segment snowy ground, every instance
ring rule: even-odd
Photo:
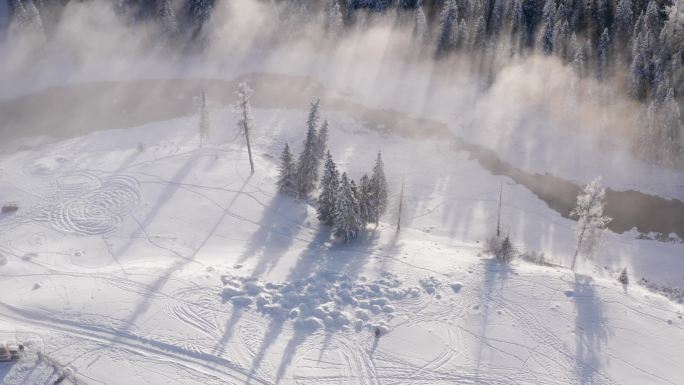
[[[196,116],[126,129],[96,132],[86,136],[35,146],[0,156],[0,196],[19,203],[19,213],[0,217],[0,331],[29,339],[60,363],[74,368],[81,380],[90,384],[365,383],[606,384],[677,384],[684,378],[684,324],[681,307],[635,285],[622,287],[612,277],[625,264],[635,280],[642,276],[682,285],[682,245],[636,239],[636,234],[608,234],[594,261],[583,261],[578,276],[561,267],[542,267],[520,262],[505,267],[480,254],[481,244],[495,223],[499,181],[505,183],[504,225],[523,250],[544,252],[550,262],[567,266],[574,244],[573,222],[563,218],[521,186],[487,172],[463,153],[453,152],[447,144],[380,135],[341,113],[326,113],[331,125],[330,148],[341,168],[357,178],[370,169],[377,150],[383,150],[394,203],[384,221],[352,245],[332,243],[328,229],[318,225],[312,205],[276,195],[277,157],[286,139],[297,152],[303,139],[306,111],[255,110],[257,171],[250,177],[246,152],[229,110],[212,110],[212,144],[197,149]],[[0,365],[0,383],[48,383],[57,377],[45,364],[30,362]],[[407,180],[402,233],[395,232],[397,194],[402,176]],[[374,326],[387,331],[379,340],[372,337]]]

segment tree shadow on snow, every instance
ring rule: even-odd
[[[575,280],[573,297],[576,309],[575,333],[576,339],[576,361],[579,379],[581,384],[589,384],[596,383],[597,377],[603,377],[599,370],[602,365],[601,358],[601,350],[607,340],[607,333],[601,300],[597,296],[594,287],[594,283],[591,277],[575,274]]]
[[[491,312],[496,312],[496,307],[501,305],[504,300],[504,287],[509,276],[514,271],[509,264],[491,258],[482,261],[483,269],[483,277],[482,286],[480,294],[480,302],[472,306],[478,308],[472,310],[479,312],[481,321],[480,330],[476,332],[478,337],[479,342],[476,353],[475,371],[474,376],[476,379],[480,379],[481,367],[484,356],[485,346],[489,346],[487,342],[487,333],[490,322]],[[485,376],[487,370],[485,367]],[[481,380],[486,380],[486,377]]]
[[[291,270],[286,281],[291,282],[308,278],[319,273],[330,272],[345,274],[354,279],[361,270],[367,261],[368,257],[373,255],[373,249],[377,241],[377,233],[369,231],[364,232],[355,241],[345,244],[337,241],[329,242],[331,238],[331,227],[321,226],[316,234],[307,247],[300,255],[295,265]],[[295,355],[299,346],[312,334],[304,325],[295,325],[293,334],[283,351],[276,375],[277,382],[283,378]],[[260,348],[253,361],[250,376],[254,376],[261,365],[268,349],[276,342],[282,331],[284,319],[273,318],[270,323]],[[324,350],[331,340],[334,332],[334,330],[326,330],[327,335],[322,348]]]
[[[275,266],[280,258],[292,245],[298,234],[304,226],[307,215],[307,205],[299,203],[288,197],[277,194],[270,202],[263,212],[263,215],[259,222],[257,231],[250,238],[244,251],[238,258],[237,262],[241,264],[260,253],[260,256],[251,274],[252,277],[258,277]]]
[[[173,252],[181,258],[170,266],[153,282],[147,286],[148,290],[148,294],[143,296],[143,300],[135,307],[128,319],[123,322],[122,326],[118,331],[122,333],[127,333],[131,331],[135,325],[136,321],[149,309],[149,304],[155,297],[155,293],[161,291],[175,273],[194,261],[196,257],[206,244],[213,236],[225,218],[231,213],[230,210],[235,202],[249,182],[248,178],[226,208],[221,213],[221,214],[203,239],[190,255],[184,256],[176,252]],[[144,227],[141,227],[141,231],[144,231]]]

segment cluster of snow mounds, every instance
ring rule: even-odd
[[[81,172],[61,177],[55,184],[51,193],[39,206],[32,209],[26,214],[35,220],[50,223],[57,231],[85,235],[94,235],[105,234],[116,230],[125,217],[133,211],[139,202],[140,198],[138,181],[130,176],[120,175],[114,175],[102,177],[90,172]]]
[[[247,278],[236,276],[222,276],[224,301],[230,301],[237,306],[250,306],[255,304],[257,312],[279,319],[292,319],[297,327],[311,331],[323,328],[330,330],[345,330],[352,327],[357,331],[361,331],[364,327],[378,329],[383,333],[387,331],[386,320],[391,319],[395,310],[391,302],[420,296],[421,290],[417,287],[402,287],[402,283],[394,274],[387,272],[383,273],[380,279],[371,281],[364,278],[353,280],[345,275],[332,272],[323,272],[306,279],[289,282],[263,282],[255,278]]]

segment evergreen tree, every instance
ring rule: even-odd
[[[591,253],[597,245],[603,231],[612,219],[603,213],[606,190],[601,186],[601,178],[599,177],[585,186],[582,192],[578,195],[576,206],[569,215],[578,219],[576,230],[577,240],[576,250],[571,267],[574,271],[577,257],[581,252],[587,255]]]
[[[418,43],[422,44],[426,42],[428,38],[428,30],[426,17],[423,9],[422,5],[419,5],[415,12],[413,34],[414,38]]]
[[[168,35],[175,35],[178,31],[178,27],[175,15],[171,6],[170,0],[157,0],[157,7],[156,11],[162,27],[163,32]]]
[[[200,146],[204,145],[208,138],[210,127],[210,120],[208,108],[208,103],[206,90],[202,90],[200,102],[199,130],[200,138]]]
[[[673,89],[670,88],[660,109],[660,126],[663,133],[663,142],[661,148],[665,149],[666,158],[665,163],[676,164],[680,163],[683,156],[683,142],[681,122],[681,117],[679,105],[675,99]]]
[[[573,59],[572,64],[573,68],[579,77],[583,77],[585,73],[585,61],[586,61],[583,48],[577,39],[576,35],[573,33],[571,40],[571,44],[573,52]]]
[[[359,210],[358,203],[353,190],[353,186],[348,178],[346,173],[343,173],[341,179],[340,190],[335,210],[335,215],[334,234],[345,242],[348,242],[358,237],[361,227],[361,221],[359,215]]]
[[[322,161],[325,156],[327,150],[328,130],[328,121],[324,120],[323,124],[322,124],[317,136],[316,145],[316,155],[319,160],[319,162]]]
[[[631,34],[632,34],[634,19],[633,21],[632,0],[619,0],[615,13],[614,30],[614,43],[618,51],[619,52],[623,52],[626,45],[631,39]]]
[[[610,42],[607,27],[603,32],[599,41],[597,48],[597,75],[599,79],[603,79],[607,76],[608,62]]]
[[[335,213],[340,184],[339,179],[339,174],[330,152],[327,152],[323,176],[321,180],[321,192],[319,196],[317,212],[318,214],[318,219],[324,224],[329,226],[334,224],[335,220]]]
[[[444,6],[440,14],[440,22],[437,43],[437,57],[442,56],[449,52],[452,48],[453,42],[453,36],[455,27],[458,20],[456,0],[447,0],[444,4]]]
[[[295,166],[291,152],[288,144],[286,143],[281,156],[281,161],[280,172],[277,184],[279,192],[289,196],[295,197],[298,193],[298,189]]]
[[[540,46],[543,53],[547,55],[553,53],[554,31],[555,25],[554,21],[555,13],[555,9],[552,1],[547,1],[543,11],[543,23],[542,32],[540,38]]]
[[[372,222],[374,213],[373,208],[372,210],[373,205],[372,201],[373,197],[373,193],[374,189],[371,180],[366,173],[364,174],[360,181],[358,202],[359,200],[359,213],[361,221],[365,225]]]
[[[490,23],[491,27],[490,26],[492,36],[497,37],[501,31],[503,27],[504,21],[504,0],[495,0],[493,8],[491,12],[491,19]]]
[[[333,36],[341,30],[343,26],[343,19],[339,4],[337,0],[330,0],[330,6],[327,15],[327,29],[329,33],[333,34]]]
[[[320,107],[320,101],[312,103],[307,123],[308,128],[302,151],[299,156],[297,164],[297,177],[298,189],[300,197],[304,197],[314,190],[316,182],[318,178],[318,171],[320,160],[318,153],[318,141],[317,128],[319,119]]]
[[[214,0],[188,0],[188,13],[192,21],[195,23],[196,27],[201,28],[209,19],[213,10],[214,4]]]
[[[486,39],[486,23],[484,17],[480,16],[477,21],[475,29],[475,33],[473,37],[472,45],[472,49],[480,49],[484,48]]]
[[[371,183],[370,213],[369,222],[374,223],[378,226],[380,217],[386,212],[388,201],[388,188],[386,178],[384,171],[384,165],[381,154],[379,151],[370,181]]]

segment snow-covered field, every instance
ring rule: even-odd
[[[378,134],[344,113],[325,113],[331,124],[329,146],[340,167],[356,179],[371,169],[377,151],[382,149],[393,202],[383,222],[349,245],[332,242],[328,228],[319,225],[312,203],[277,195],[275,187],[279,154],[286,140],[298,152],[304,137],[307,105],[300,110],[256,109],[253,143],[257,172],[250,176],[246,150],[230,110],[212,110],[211,143],[198,149],[197,117],[189,117],[36,145],[0,155],[0,196],[21,206],[17,214],[0,216],[0,332],[29,341],[61,364],[72,367],[81,381],[90,384],[239,384],[243,383],[394,384],[679,384],[684,376],[684,308],[634,284],[623,287],[613,279],[618,269],[627,265],[633,282],[644,276],[665,283],[682,285],[682,244],[637,240],[637,233],[607,234],[593,261],[582,261],[577,275],[562,267],[542,267],[518,261],[510,265],[499,264],[481,254],[482,243],[495,225],[500,181],[504,183],[503,227],[522,250],[542,252],[551,263],[568,266],[574,249],[574,222],[561,216],[523,187],[491,174],[464,153],[454,152],[447,143]],[[58,376],[47,365],[28,360],[13,365],[0,363],[1,384],[49,384]],[[397,200],[402,177],[406,180],[401,233],[395,231]],[[372,332],[377,326],[386,332],[377,340]]]

